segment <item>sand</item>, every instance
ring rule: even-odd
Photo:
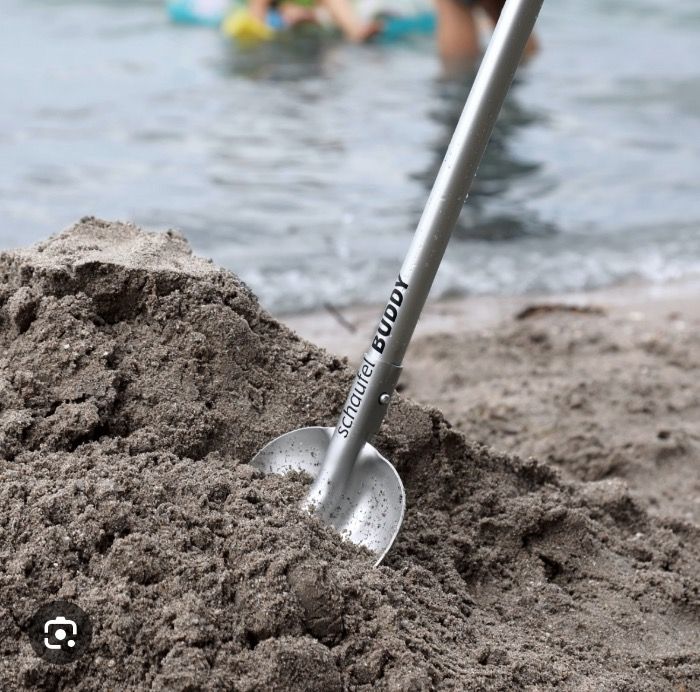
[[[700,685],[700,528],[687,517],[655,513],[620,479],[580,481],[565,473],[566,458],[553,464],[494,451],[458,432],[438,411],[399,396],[375,444],[396,465],[408,492],[407,516],[399,540],[382,567],[373,569],[367,555],[296,509],[306,479],[262,477],[245,464],[267,440],[302,425],[333,425],[353,373],[345,361],[303,340],[262,310],[249,290],[235,276],[193,256],[178,234],[149,235],[132,226],[88,219],[37,247],[0,256],[0,676],[6,689],[233,690],[395,690],[468,689],[689,690]],[[35,658],[24,631],[38,605],[54,598],[73,600],[91,615],[94,633],[90,653],[70,666],[52,667]]]
[[[700,523],[700,350],[697,339],[700,321],[691,321],[675,310],[648,322],[637,313],[620,318],[601,312],[577,312],[558,306],[501,325],[490,336],[446,334],[417,342],[414,354],[417,364],[408,379],[407,392],[440,407],[448,418],[470,438],[523,457],[533,456],[560,468],[565,477],[591,481],[615,478],[624,480],[644,507],[654,513]],[[419,363],[432,362],[430,378]],[[479,358],[486,342],[490,356],[486,359]]]
[[[412,398],[440,408],[451,423],[472,438],[501,451],[527,458],[533,456],[559,468],[565,477],[583,480],[622,479],[648,511],[700,523],[700,350],[696,342],[700,329],[700,280],[688,280],[663,286],[633,285],[594,292],[551,297],[471,298],[430,304],[407,356],[401,390]],[[352,362],[370,337],[379,307],[344,310],[341,317],[357,331],[350,335],[330,312],[288,317],[292,327],[336,353],[350,356]]]

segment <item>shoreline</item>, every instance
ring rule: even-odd
[[[612,317],[627,318],[633,321],[655,323],[670,313],[679,312],[691,320],[700,319],[700,275],[661,284],[631,283],[587,291],[544,294],[493,296],[469,296],[428,301],[420,318],[404,365],[410,362],[413,344],[416,340],[438,334],[456,334],[494,328],[513,319],[516,314],[532,305],[567,305],[581,307],[601,307]],[[347,357],[355,363],[367,349],[383,305],[352,305],[347,308],[320,309],[300,313],[280,314],[272,311],[273,316],[287,325],[302,337],[341,357]]]

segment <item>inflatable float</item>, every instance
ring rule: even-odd
[[[230,4],[228,0],[166,0],[166,8],[170,19],[173,23],[206,26],[219,28],[230,10]]]
[[[278,12],[271,10],[263,23],[254,17],[241,5],[235,6],[228,0],[167,0],[166,5],[169,17],[175,23],[221,28],[226,35],[236,40],[247,42],[265,41],[273,38],[278,33],[288,28]],[[381,20],[383,27],[379,37],[384,40],[398,40],[414,35],[431,34],[435,31],[436,23],[435,13],[427,5],[415,5],[408,2],[402,3],[401,12],[389,7],[378,6],[364,12],[365,16],[370,15]]]

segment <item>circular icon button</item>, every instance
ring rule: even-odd
[[[92,638],[92,627],[89,617],[81,608],[74,604],[63,600],[58,600],[42,605],[31,618],[27,633],[34,652],[45,662],[55,664],[68,664],[74,662],[83,655],[89,646]]]

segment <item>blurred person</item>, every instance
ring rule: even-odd
[[[487,17],[490,24],[495,27],[506,0],[435,0],[436,11],[438,20],[437,37],[439,53],[444,60],[451,63],[472,63],[479,57],[481,50],[478,18],[475,13],[476,9],[481,9]],[[525,59],[537,53],[539,46],[536,36],[533,34],[528,41],[525,51]]]
[[[337,25],[348,40],[355,42],[364,42],[375,36],[381,31],[382,25],[377,21],[363,21],[357,13],[351,0],[288,0],[277,4],[272,0],[250,0],[249,7],[250,12],[259,22],[264,23],[269,9],[273,7],[278,10],[286,25],[291,26],[306,22],[317,23],[318,19],[316,12],[316,7],[322,7],[329,13],[332,20]]]

